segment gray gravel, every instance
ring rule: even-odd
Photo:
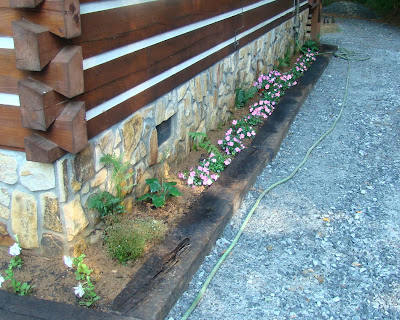
[[[322,36],[323,42],[371,55],[369,62],[351,62],[350,90],[343,117],[336,129],[316,148],[303,169],[289,182],[273,190],[264,198],[234,250],[215,276],[202,301],[189,319],[199,319],[400,319],[400,179],[400,29],[383,24],[360,20],[338,19],[341,32]],[[346,61],[334,58],[300,111],[275,160],[267,166],[256,182],[255,189],[262,190],[274,182],[288,175],[301,160],[306,151],[319,136],[329,128],[338,112],[343,95],[347,65]],[[260,193],[253,190],[247,196],[241,208],[228,225],[222,236],[191,282],[189,287],[166,318],[178,320],[190,306],[210,271],[238,230],[245,216]]]
[[[361,4],[357,3],[347,2],[342,1],[340,2],[335,2],[328,6],[323,7],[322,12],[326,14],[334,14],[343,15],[349,17],[356,17],[368,19],[376,19],[380,17],[368,8]]]

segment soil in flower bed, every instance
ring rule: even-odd
[[[37,298],[77,305],[78,301],[74,295],[73,287],[78,286],[73,269],[68,269],[64,263],[62,257],[50,258],[40,256],[29,250],[23,249],[20,256],[24,262],[22,269],[14,271],[15,278],[19,281],[26,282],[34,286],[31,295]],[[84,261],[93,271],[92,276],[95,286],[95,292],[101,297],[92,307],[107,312],[112,301],[126,285],[156,247],[151,242],[142,257],[134,261],[129,261],[124,265],[112,259],[107,251],[106,245],[100,240],[97,244],[88,246],[84,252],[86,256]],[[185,181],[178,177],[179,172],[199,164],[199,160],[208,156],[204,150],[191,151],[184,161],[169,168],[169,174],[167,180],[177,182],[178,189],[182,192],[181,196],[168,198],[165,206],[161,208],[156,208],[150,203],[143,202],[134,204],[132,212],[125,214],[123,218],[150,218],[162,221],[170,232],[195,204],[205,187],[198,187],[192,188],[187,186]],[[0,274],[5,278],[5,271],[11,258],[8,252],[8,247],[0,246]],[[232,123],[228,122],[217,130],[208,133],[208,137],[213,144],[217,145],[217,140],[221,138]],[[234,109],[235,113],[230,118],[237,119],[248,113],[248,108]],[[3,283],[1,290],[9,290],[8,281]]]
[[[78,305],[78,301],[74,294],[73,287],[77,286],[78,282],[72,269],[68,269],[64,263],[62,257],[48,258],[40,256],[29,250],[23,249],[21,255],[24,264],[22,268],[14,272],[14,276],[18,281],[27,282],[34,287],[30,295],[42,299]],[[155,243],[149,244],[141,258],[134,261],[128,261],[123,265],[110,257],[106,247],[101,240],[95,244],[89,246],[83,251],[86,256],[84,263],[93,270],[91,277],[95,287],[95,292],[101,298],[92,307],[107,312],[111,303],[148,258],[152,251],[158,249]],[[207,187],[199,186],[193,188],[187,186],[187,180],[179,179],[178,174],[183,171],[199,165],[199,161],[208,157],[206,150],[199,149],[198,151],[192,150],[183,162],[170,166],[168,171],[166,181],[177,181],[177,188],[182,192],[181,196],[169,198],[163,208],[155,208],[151,203],[136,203],[131,212],[125,214],[123,218],[149,218],[161,221],[167,228],[167,233],[172,231],[178,222],[185,217],[191,208],[195,206],[202,192]],[[241,109],[234,109],[228,122],[219,126],[218,130],[212,131],[207,134],[208,139],[216,146],[219,139],[223,139],[225,133],[232,125],[232,119],[238,120],[249,114],[249,105],[260,100],[258,94]],[[8,253],[8,247],[0,247],[0,274],[4,277],[11,257]],[[1,290],[9,290],[8,281],[3,284]],[[251,139],[245,139],[243,142],[246,147],[251,143]],[[293,65],[297,56],[291,59]]]

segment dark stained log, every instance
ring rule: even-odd
[[[37,132],[37,133],[56,144],[66,151],[73,153],[78,153],[86,147],[88,141],[87,134],[87,130],[85,116],[85,109],[84,102],[78,101],[74,101],[67,104],[61,113],[50,127],[47,132]]]
[[[20,107],[14,106],[0,105],[0,148],[7,148],[23,150],[24,146],[24,138],[32,133],[32,130],[23,128],[21,125],[21,118]]]
[[[293,13],[289,13],[284,16],[276,20],[270,24],[260,29],[241,39],[239,43],[239,47],[235,48],[233,44],[224,48],[202,60],[185,69],[131,98],[123,102],[109,110],[88,121],[88,135],[89,139],[100,133],[116,123],[124,119],[136,111],[150,103],[178,86],[194,77],[199,73],[252,41],[291,18]],[[99,95],[102,93],[101,88],[92,91]],[[79,97],[80,98],[89,96],[86,94]],[[115,86],[114,90],[119,89],[119,86]],[[86,98],[84,102],[91,103]],[[112,88],[108,88],[109,91],[112,92]],[[92,99],[95,98],[93,93]]]
[[[34,8],[44,1],[42,0],[9,0],[11,9],[12,8]]]
[[[23,127],[37,130],[46,131],[63,109],[65,104],[70,100],[56,92],[51,88],[44,84],[36,80],[29,78],[19,81],[19,92],[22,123]]]
[[[235,30],[244,23],[245,27],[240,31],[244,31],[291,7],[293,3],[289,0],[285,0],[276,5],[275,3],[258,8],[244,14],[242,22],[242,17],[233,17],[195,31],[178,36],[133,53],[86,70],[84,71],[85,93],[77,99],[84,100],[87,110],[89,110],[103,102],[138,85],[143,82],[201,53],[235,36]],[[262,36],[261,32],[255,33]],[[95,90],[96,86],[100,88]]]
[[[14,94],[18,94],[18,81],[24,78],[28,75],[28,72],[22,71],[15,68],[16,63],[15,58],[14,49],[0,49],[0,92],[5,93]]]
[[[25,20],[12,21],[15,54],[16,58],[16,65],[17,69],[35,71],[41,71],[57,54],[61,50],[63,46],[61,39],[48,31],[48,29]]]
[[[32,161],[44,163],[51,163],[63,156],[66,152],[57,145],[50,141],[35,133],[32,134],[24,139],[25,146],[26,158],[28,161]]]
[[[74,97],[84,92],[82,57],[82,52],[81,47],[75,46],[67,46],[62,49],[42,71],[37,73],[32,71],[31,75],[32,77],[48,85],[56,91],[69,98]]]
[[[3,19],[0,19],[0,34],[4,36],[12,36],[12,30],[11,25],[13,21],[24,19],[42,26],[46,28],[51,32],[61,37],[68,39],[79,36],[81,32],[80,9],[79,0],[46,0],[36,8],[32,9],[26,9],[0,8],[0,15]]]
[[[228,12],[238,9],[251,4],[259,2],[259,0],[223,0],[181,1],[160,0],[150,2],[81,15],[83,34],[79,37],[72,39],[73,43],[82,45],[84,58],[92,56],[166,32]]]

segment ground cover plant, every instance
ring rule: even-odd
[[[105,197],[98,197],[102,203],[91,208],[98,210],[104,223],[103,228],[93,231],[101,234],[101,240],[92,245],[82,247],[82,253],[76,254],[76,258],[53,259],[36,256],[28,250],[22,250],[18,256],[25,262],[22,268],[14,268],[14,279],[31,286],[30,294],[38,298],[97,308],[107,312],[112,301],[151,254],[152,245],[163,239],[165,235],[190,209],[202,191],[212,185],[231,162],[236,154],[245,148],[257,133],[257,129],[275,110],[286,89],[296,84],[297,78],[306,71],[315,56],[311,49],[307,47],[306,53],[292,68],[285,71],[273,71],[261,76],[251,85],[241,87],[246,93],[248,99],[244,105],[238,107],[228,124],[220,124],[220,130],[206,134],[193,132],[190,136],[197,150],[186,158],[187,167],[180,164],[170,170],[173,175],[149,179],[149,197],[131,207],[125,208],[124,198],[128,197],[132,186],[132,173],[128,165],[122,162],[122,157],[107,156],[103,161],[112,174],[113,184],[110,193],[110,200]],[[175,188],[183,194],[176,196],[172,195],[175,191],[165,197],[165,203],[157,208],[151,199],[151,194],[167,188]],[[3,263],[0,267],[0,282],[5,290],[8,282],[3,271],[9,266]],[[0,249],[0,261],[9,260],[9,253]],[[103,206],[107,208],[101,213]],[[14,291],[9,286],[8,291]]]

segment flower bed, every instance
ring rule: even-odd
[[[249,113],[239,119],[232,120],[230,128],[225,133],[224,137],[217,142],[220,149],[210,153],[207,158],[200,161],[199,165],[179,173],[179,178],[184,179],[188,187],[205,186],[209,186],[219,178],[221,172],[225,170],[235,156],[245,148],[245,140],[253,138],[256,134],[258,126],[262,124],[273,112],[287,89],[297,84],[297,81],[315,60],[317,53],[310,50],[298,58],[294,66],[287,73],[282,73],[276,70],[271,71],[266,75],[262,74],[252,86],[258,89],[259,100],[248,106]]]

